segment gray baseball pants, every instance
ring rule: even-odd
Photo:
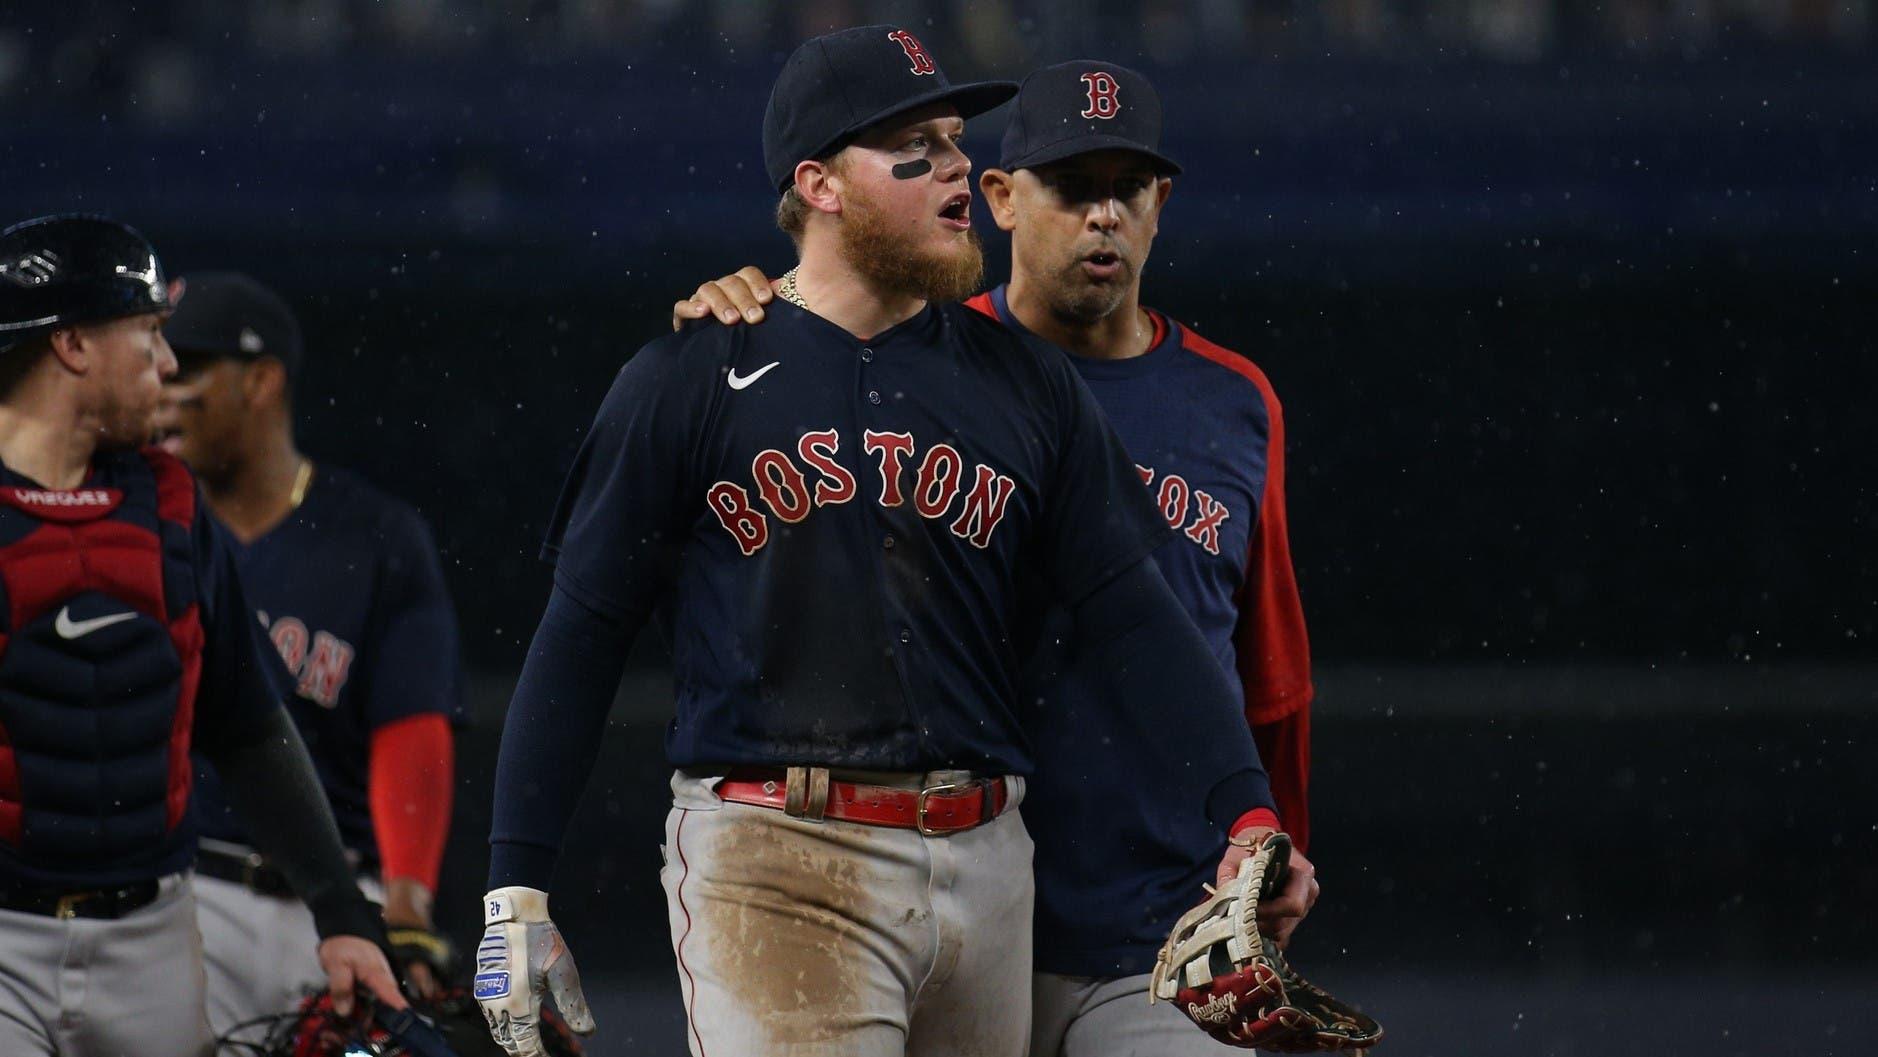
[[[213,1042],[204,1012],[205,981],[200,938],[189,877],[179,873],[161,879],[157,900],[117,920],[70,919],[0,910],[0,1053],[12,1057],[209,1057]]]
[[[310,910],[299,899],[258,894],[240,883],[199,876],[195,879],[197,914],[203,945],[207,983],[208,1020],[218,1035],[256,1018],[293,1011],[309,991],[325,990],[327,981],[316,954],[320,940]],[[369,899],[383,903],[383,887],[375,878],[361,878],[360,886]],[[242,1031],[241,1039],[259,1039],[266,1032]]]
[[[712,790],[717,779],[680,773],[673,777],[674,804],[666,826],[664,884],[693,1057],[1024,1057],[1030,1034],[1032,843],[1015,808],[1022,795],[1022,779],[1008,779],[1012,807],[991,823],[946,837],[830,819],[814,823],[771,808],[722,802]],[[867,781],[919,789],[923,776],[869,777]]]
[[[1119,978],[1091,978],[1038,973],[1033,976],[1034,1021],[1030,1057],[1218,1057],[1234,1051],[1206,1035],[1171,1002],[1149,1005],[1149,974]]]

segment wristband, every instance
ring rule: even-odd
[[[548,894],[541,890],[523,887],[506,887],[490,891],[483,899],[484,921],[486,926],[514,921],[529,922],[549,920],[547,908]]]
[[[1239,846],[1249,846],[1249,843],[1240,840],[1238,835],[1249,829],[1258,828],[1267,828],[1277,831],[1283,830],[1279,818],[1271,808],[1258,807],[1244,813],[1231,825],[1229,832],[1229,842]]]

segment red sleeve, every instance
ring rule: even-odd
[[[1310,712],[1307,705],[1272,723],[1253,726],[1252,732],[1262,761],[1267,769],[1278,816],[1300,852],[1308,854],[1309,830],[1308,790],[1310,734]]]
[[[1239,599],[1239,619],[1235,634],[1236,665],[1244,688],[1246,715],[1267,770],[1279,814],[1301,851],[1306,846],[1308,833],[1309,709],[1313,694],[1308,637],[1289,549],[1284,479],[1284,432],[1282,409],[1267,380],[1260,374],[1253,377],[1265,402],[1269,425],[1266,479]]]
[[[371,736],[368,797],[385,879],[412,878],[435,892],[449,825],[454,775],[454,746],[447,716],[433,712],[399,719],[377,728]]]

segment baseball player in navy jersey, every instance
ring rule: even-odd
[[[1031,841],[1017,812],[1034,754],[1019,715],[1025,574],[1042,581],[1093,652],[1115,697],[1179,730],[1191,765],[1165,782],[1221,836],[1276,826],[1269,788],[1228,680],[1148,556],[1170,533],[1092,397],[1064,357],[953,301],[978,284],[983,261],[970,224],[969,161],[958,146],[965,120],[1010,97],[1014,84],[951,85],[912,33],[874,25],[810,40],[784,64],[764,118],[765,167],[799,256],[764,327],[694,327],[643,347],[622,369],[577,457],[549,533],[555,585],[508,714],[498,766],[491,877],[475,987],[497,1039],[516,1054],[535,1053],[538,1003],[550,992],[575,1027],[592,1028],[567,946],[548,917],[547,894],[563,827],[589,771],[632,635],[656,615],[673,645],[678,709],[666,743],[674,774],[663,877],[693,1055],[1021,1055],[1030,1042]]]
[[[0,625],[0,1054],[203,1057],[212,1049],[189,869],[194,852],[191,749],[216,762],[234,804],[314,915],[318,959],[339,1005],[350,1011],[356,982],[396,1009],[405,1006],[381,949],[382,922],[353,882],[310,760],[281,704],[285,691],[279,663],[258,634],[226,540],[184,464],[150,443],[163,380],[177,368],[160,328],[173,299],[153,250],[137,232],[104,217],[62,216],[28,221],[0,232]]]
[[[431,535],[416,511],[343,469],[306,458],[294,443],[292,396],[304,350],[298,322],[282,298],[244,274],[212,272],[187,275],[188,295],[164,328],[180,367],[167,389],[160,444],[184,459],[200,479],[211,509],[231,531],[234,556],[257,621],[280,653],[295,684],[287,706],[311,753],[363,891],[383,906],[393,948],[415,993],[431,996],[449,948],[432,928],[431,903],[448,829],[453,771],[452,719],[462,711],[456,623]],[[201,833],[195,889],[207,963],[210,1021],[217,1031],[291,1006],[322,979],[311,953],[312,918],[229,809],[216,768],[206,759],[198,765],[196,808]]]
[[[1308,839],[1309,652],[1288,546],[1283,487],[1283,428],[1280,406],[1264,374],[1250,362],[1139,303],[1140,277],[1178,166],[1159,151],[1161,105],[1150,83],[1134,70],[1081,60],[1040,70],[1024,81],[1003,142],[1001,164],[980,179],[993,219],[1012,236],[1012,281],[967,302],[1037,345],[1065,350],[1121,437],[1173,535],[1155,554],[1157,564],[1236,686],[1296,853],[1293,863],[1304,887],[1284,905],[1260,907],[1282,945],[1316,895],[1314,873],[1301,853]],[[1050,615],[1027,679],[1040,706],[1033,728],[1037,767],[1024,814],[1038,846],[1034,1057],[1208,1054],[1219,1048],[1171,1006],[1147,1004],[1148,974],[1175,919],[1194,904],[1219,862],[1224,838],[1155,780],[1114,782],[1116,774],[1163,774],[1186,766],[1184,747],[1143,736],[1142,718],[1109,704],[1099,667],[1061,610]],[[674,309],[677,317],[759,321],[772,297],[762,273],[749,269],[702,287]]]

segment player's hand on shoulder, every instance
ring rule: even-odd
[[[1276,898],[1260,901],[1257,914],[1260,932],[1272,938],[1281,950],[1285,949],[1293,932],[1314,906],[1320,891],[1313,864],[1292,844],[1284,887]],[[1265,827],[1252,827],[1240,832],[1228,846],[1216,873],[1216,887],[1224,887],[1237,877],[1241,865],[1263,843],[1264,837],[1274,831]]]
[[[332,996],[334,1013],[348,1017],[353,1009],[355,988],[364,988],[391,1010],[405,1009],[409,1004],[400,992],[397,982],[385,954],[375,943],[358,935],[331,935],[319,943],[317,954]]]
[[[544,995],[550,996],[569,1028],[580,1034],[590,1034],[597,1028],[582,990],[572,954],[547,912],[547,892],[526,887],[507,887],[488,892],[483,901],[486,928],[478,948],[473,990],[495,1041],[512,1057],[543,1057],[540,1030],[541,1005]]]
[[[756,266],[747,266],[734,273],[700,285],[690,298],[674,302],[672,323],[674,331],[679,331],[686,322],[712,317],[728,325],[744,322],[755,323],[761,322],[765,314],[762,306],[772,302],[774,295],[768,277]]]

